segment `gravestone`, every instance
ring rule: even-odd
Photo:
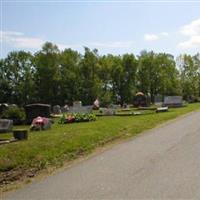
[[[76,108],[81,107],[82,107],[82,102],[80,101],[74,101],[73,103],[73,107],[78,107]]]
[[[12,131],[13,125],[13,120],[5,119],[0,119],[0,133],[4,133]]]
[[[135,96],[133,100],[133,105],[136,107],[146,107],[150,105],[150,101],[149,101],[148,97],[141,92],[138,92]]]
[[[59,105],[55,105],[54,107],[53,105],[53,112],[54,114],[58,114],[58,115],[62,113],[61,111],[61,107]]]
[[[156,111],[157,113],[162,112],[167,112],[168,111],[168,107],[160,107],[156,109]]]
[[[162,96],[160,95],[156,95],[154,98],[154,104],[160,106],[161,106],[163,102],[162,101]]]
[[[183,100],[182,96],[165,96],[163,106],[174,107],[179,107],[183,106]]]
[[[115,110],[110,108],[100,108],[100,112],[104,115],[107,116],[111,116],[115,114]]]
[[[112,103],[109,107],[109,108],[114,109],[120,109],[121,107],[121,105],[113,104]]]
[[[68,105],[64,105],[61,109],[61,112],[64,113],[68,112],[69,110],[69,106]]]
[[[92,111],[93,105],[88,105],[90,106],[75,106],[69,107],[69,111],[67,112],[72,113],[82,113],[86,114],[87,113],[91,113]]]
[[[29,104],[31,105],[27,105],[25,106],[26,118],[26,122],[29,124],[31,124],[34,118],[37,118],[39,116],[49,118],[50,116],[50,105],[48,104]]]
[[[93,109],[98,110],[100,106],[100,102],[99,102],[98,98],[94,101],[93,105]]]

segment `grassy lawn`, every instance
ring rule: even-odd
[[[16,142],[0,146],[0,175],[11,173],[18,170],[22,172],[31,170],[36,172],[36,171],[47,168],[49,166],[61,166],[64,162],[69,161],[92,151],[97,147],[105,144],[117,138],[124,138],[133,136],[145,130],[150,129],[166,121],[186,113],[196,110],[200,108],[200,103],[191,104],[186,107],[174,109],[170,109],[170,112],[156,114],[151,112],[145,115],[137,116],[116,116],[98,117],[96,122],[67,124],[62,125],[55,122],[50,130],[39,132],[30,132],[28,141]],[[0,138],[5,138],[10,136],[10,134],[1,134]]]

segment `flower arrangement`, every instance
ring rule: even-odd
[[[67,114],[69,115],[62,114],[64,115],[60,118],[59,123],[62,124],[77,122],[84,122],[95,121],[96,119],[96,115],[91,113],[76,113],[72,114]]]

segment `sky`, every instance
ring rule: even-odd
[[[0,57],[5,58],[10,51],[21,50],[29,51],[33,53],[40,50],[43,44],[47,41],[52,42],[58,46],[60,50],[67,48],[71,48],[84,54],[84,46],[88,47],[92,49],[97,48],[100,55],[111,53],[117,55],[127,53],[133,53],[137,55],[143,50],[152,50],[156,52],[165,52],[170,53],[176,56],[183,53],[194,54],[200,51],[200,1],[162,0],[121,1],[97,0],[83,0],[75,1],[59,0],[55,1],[31,0],[0,0],[0,42],[1,46],[0,51]]]

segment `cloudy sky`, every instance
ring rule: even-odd
[[[65,0],[59,1],[26,0],[22,1],[12,0],[1,0],[0,18],[1,20],[0,31],[1,57],[5,57],[10,51],[17,50],[24,50],[34,52],[40,49],[42,45],[46,40],[57,44],[60,49],[71,48],[83,52],[83,45],[92,48],[97,48],[100,54],[105,54],[110,53],[115,54],[132,53],[137,54],[142,50],[153,50],[156,52],[167,52],[176,55],[183,53],[188,53],[192,54],[200,52],[200,1],[168,1],[156,0],[152,1],[148,0],[142,1],[111,1],[107,0],[77,1],[69,1]]]

